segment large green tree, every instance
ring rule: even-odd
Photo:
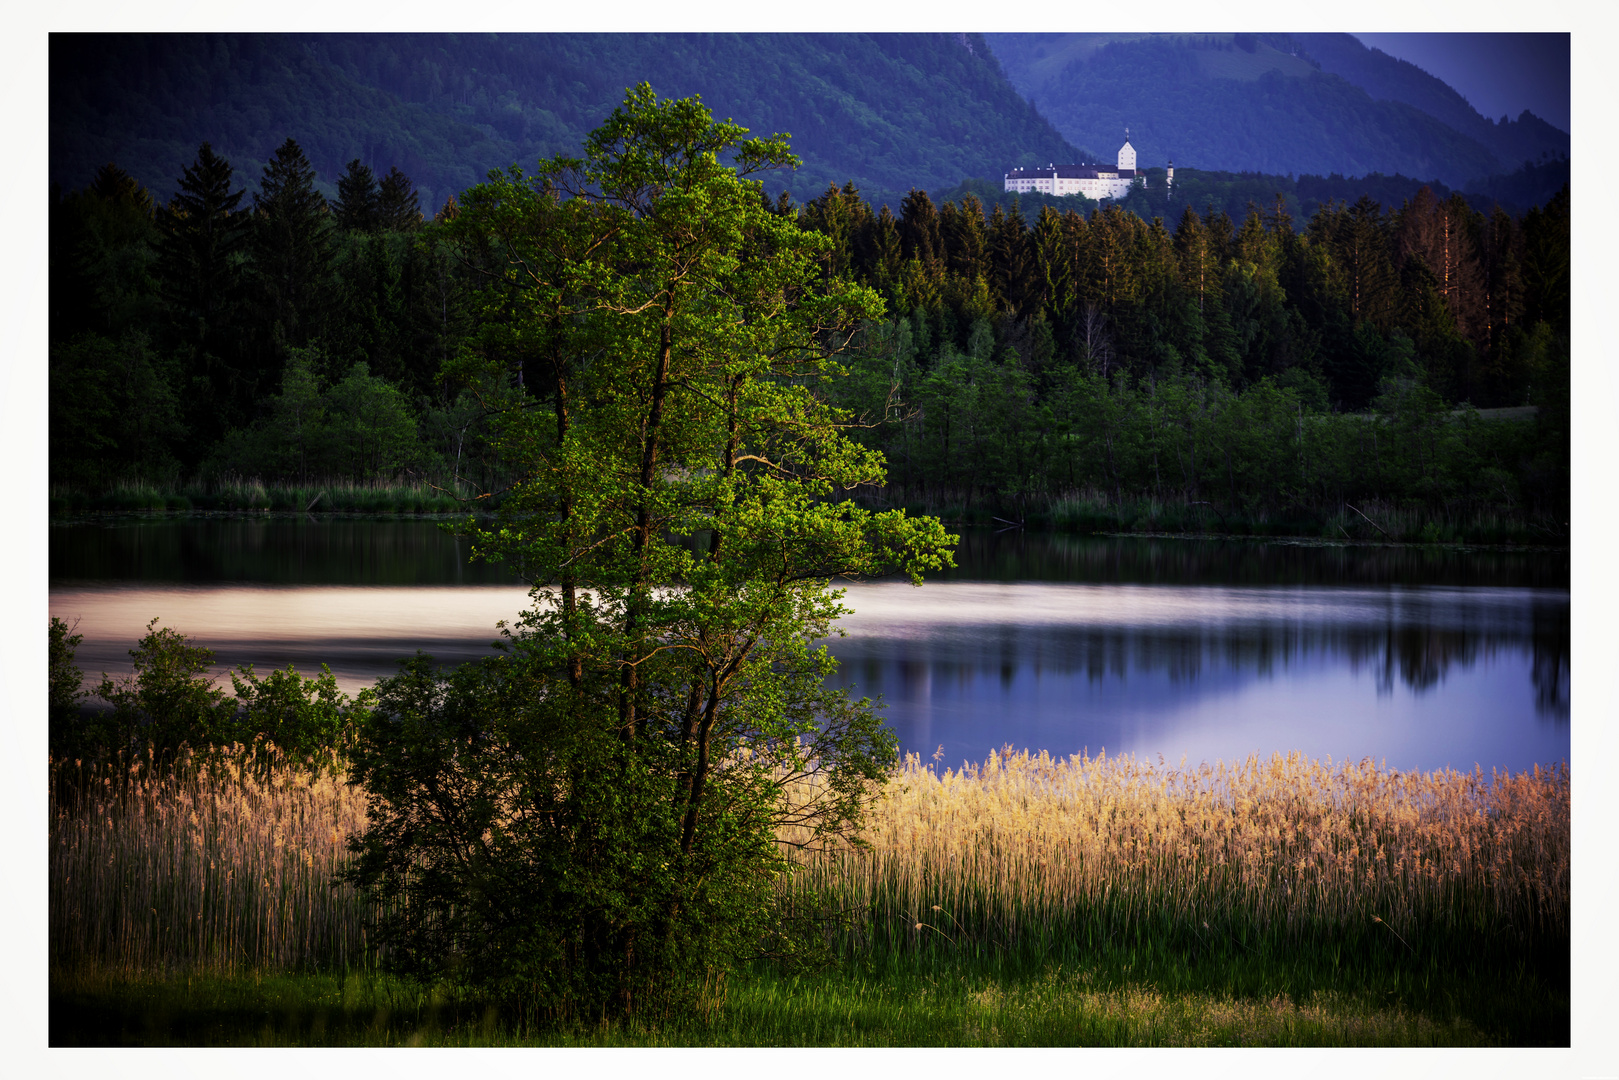
[[[495,525],[472,528],[480,556],[506,560],[535,586],[505,658],[443,678],[420,661],[384,688],[354,773],[370,790],[370,827],[357,845],[356,879],[388,905],[382,933],[403,967],[430,975],[458,974],[550,1010],[590,1014],[684,1007],[730,965],[781,940],[774,881],[792,868],[784,850],[857,827],[869,788],[894,762],[895,744],[869,706],[826,684],[835,662],[818,646],[842,610],[830,578],[944,566],[951,540],[937,521],[861,510],[838,494],[882,478],[882,460],[845,437],[849,416],[827,403],[826,384],[843,373],[832,357],[882,304],[871,290],[822,275],[828,239],[768,209],[750,172],[794,163],[784,138],[744,139],[745,129],[716,121],[697,100],[660,100],[643,83],[588,140],[584,158],[545,160],[531,177],[512,170],[467,193],[453,227],[486,280],[482,354],[492,369],[523,380],[527,402],[504,417],[502,453],[522,467],[520,482],[498,495]]]

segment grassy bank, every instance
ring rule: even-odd
[[[1284,995],[1261,998],[1215,991],[1164,993],[1144,981],[1116,983],[1100,970],[1052,968],[1034,979],[1005,981],[974,972],[874,977],[838,971],[792,977],[760,972],[735,978],[711,1014],[675,1023],[545,1026],[475,1001],[460,1001],[403,980],[364,975],[180,976],[132,978],[82,972],[52,983],[51,1045],[348,1046],[1494,1046],[1503,1040],[1460,1017],[1434,1018],[1379,993],[1316,993],[1298,1002]]]
[[[346,481],[303,485],[264,484],[252,479],[231,478],[181,485],[162,485],[127,480],[97,494],[53,484],[50,494],[49,513],[51,517],[74,516],[93,513],[282,512],[377,514],[443,514],[464,512],[471,508],[471,501],[452,495],[449,491],[426,482],[358,484]]]
[[[938,517],[951,525],[1026,528],[1079,534],[1136,533],[1254,537],[1294,537],[1365,542],[1546,546],[1565,546],[1569,540],[1568,523],[1534,518],[1519,512],[1470,506],[1448,510],[1370,500],[1352,505],[1243,509],[1216,503],[1147,498],[1118,500],[1098,492],[1074,493],[1058,498],[987,501],[945,491],[924,498],[860,499],[864,503]],[[426,481],[362,484],[347,481],[300,485],[263,484],[258,481],[230,478],[178,486],[126,481],[97,494],[54,484],[50,490],[49,515],[54,518],[100,513],[293,512],[382,515],[455,514],[477,509],[481,503]]]
[[[380,974],[359,897],[333,882],[363,813],[363,795],[333,776],[191,759],[168,771],[142,760],[96,771],[70,761],[51,764],[50,942],[53,1043],[707,1045],[1567,1045],[1569,1026],[1569,779],[1566,767],[1511,776],[1408,774],[1291,759],[1184,770],[1135,762],[1006,754],[958,771],[909,763],[886,787],[862,850],[819,852],[785,888],[786,910],[814,916],[828,964],[796,975],[765,966],[735,975],[708,1015],[671,1025],[538,1028],[522,1016]]]
[[[1468,505],[1450,509],[1372,500],[1334,505],[1301,505],[1279,508],[1229,506],[1225,503],[1148,498],[1114,498],[1099,492],[1074,493],[1057,498],[1035,497],[1017,501],[972,499],[946,491],[923,498],[896,497],[892,503],[914,514],[934,515],[953,525],[1029,528],[1081,534],[1142,533],[1255,537],[1292,537],[1391,543],[1459,543],[1485,545],[1566,546],[1570,538],[1568,523],[1532,516],[1519,511]]]

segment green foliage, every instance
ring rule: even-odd
[[[249,664],[229,674],[236,697],[229,698],[208,673],[215,654],[172,628],[158,628],[155,617],[130,655],[134,671],[118,680],[104,674],[93,692],[112,708],[83,711],[82,671],[74,664],[74,654],[84,638],[54,616],[50,623],[49,653],[51,746],[61,756],[93,758],[148,752],[167,761],[183,748],[206,754],[239,742],[274,752],[276,762],[297,762],[310,769],[329,768],[346,760],[376,696],[369,688],[352,700],[341,692],[331,671],[323,665],[320,677],[304,678],[291,666],[260,679]]]
[[[1331,413],[1324,381],[1308,367],[1296,366],[1237,391],[1196,369],[1139,375],[1061,362],[1035,367],[1010,348],[994,361],[961,354],[947,341],[929,356],[914,349],[921,327],[913,317],[869,326],[839,401],[856,412],[893,419],[858,432],[859,439],[894,462],[884,498],[904,504],[954,508],[951,516],[988,523],[993,516],[1086,531],[1283,531],[1323,536],[1418,540],[1424,514],[1448,528],[1504,510],[1554,518],[1560,505],[1555,483],[1537,490],[1527,479],[1558,458],[1537,448],[1544,425],[1486,417],[1473,408],[1452,409],[1420,377],[1415,343],[1397,331],[1379,345],[1380,393],[1370,414]],[[1381,535],[1344,504],[1420,509],[1411,530],[1384,519]]]
[[[76,650],[83,640],[83,635],[70,633],[73,628],[54,615],[49,621],[48,662],[49,685],[47,702],[53,744],[57,741],[56,734],[77,720],[86,691],[82,690],[83,672],[74,662]]]
[[[357,742],[360,727],[375,700],[375,692],[367,687],[352,701],[340,691],[329,668],[322,664],[322,674],[315,678],[302,678],[292,666],[273,671],[261,681],[248,664],[230,675],[236,699],[235,736],[241,741],[265,740],[279,751],[282,760],[297,761],[310,768],[327,768],[346,761]]]
[[[171,475],[177,466],[176,453],[187,434],[177,387],[178,378],[174,358],[155,349],[144,331],[128,331],[115,340],[89,333],[51,346],[49,365],[50,455],[53,482],[95,487],[126,479],[155,479]]]
[[[112,705],[111,711],[87,718],[82,736],[87,746],[115,752],[151,746],[159,755],[172,755],[184,744],[196,749],[233,742],[236,732],[234,710],[207,672],[213,661],[213,650],[191,644],[190,639],[171,628],[157,628],[157,617],[147,624],[147,633],[129,653],[134,667],[133,674],[115,680],[104,674],[94,693]]]
[[[266,414],[248,428],[231,430],[217,447],[206,466],[213,471],[306,482],[310,477],[349,476],[361,481],[392,478],[419,460],[421,453],[416,420],[397,386],[369,372],[367,363],[357,361],[342,380],[323,388],[318,373],[325,365],[324,355],[317,349],[291,349],[284,367],[281,391],[266,402]]]
[[[586,142],[586,158],[545,161],[531,178],[512,170],[467,193],[453,233],[490,276],[480,298],[486,325],[470,369],[522,375],[529,400],[499,417],[501,451],[520,473],[487,529],[469,521],[477,556],[505,561],[534,585],[534,606],[509,633],[510,655],[440,677],[422,656],[384,685],[354,761],[371,801],[353,878],[381,903],[390,961],[406,971],[487,988],[549,1015],[663,1014],[704,1005],[735,963],[777,946],[771,882],[791,869],[782,843],[814,844],[857,831],[872,782],[895,764],[895,744],[869,706],[827,686],[834,660],[816,645],[842,611],[829,578],[945,566],[950,541],[937,522],[869,512],[830,496],[882,476],[880,459],[849,441],[824,386],[843,371],[829,355],[879,303],[871,292],[817,272],[828,242],[768,209],[745,173],[792,162],[784,138],[751,139],[692,100],[662,101],[643,83]]]

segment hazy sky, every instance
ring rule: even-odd
[[[1354,35],[1365,44],[1412,63],[1454,87],[1484,116],[1497,121],[1505,114],[1515,119],[1524,108],[1564,131],[1570,131],[1570,35],[1566,33],[1363,33]]]

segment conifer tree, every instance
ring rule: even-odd
[[[992,213],[988,230],[989,253],[992,267],[991,286],[1000,299],[1004,310],[1016,316],[1024,311],[1026,298],[1030,293],[1032,262],[1028,249],[1027,227],[1015,199],[1011,212],[1006,214],[998,204]]]
[[[405,232],[414,231],[421,226],[423,217],[417,192],[409,177],[394,165],[378,184],[377,213],[380,226],[385,230]]]
[[[927,272],[942,268],[943,246],[937,210],[925,191],[912,188],[902,203],[899,228],[905,258],[918,260]]]
[[[231,191],[233,171],[229,161],[216,155],[205,141],[193,165],[184,169],[178,190],[159,217],[162,232],[161,255],[158,267],[161,295],[170,306],[173,317],[183,325],[182,338],[207,351],[231,323],[239,297],[249,218],[239,210],[246,189]]]
[[[891,303],[897,298],[896,288],[903,259],[901,242],[897,222],[886,202],[880,209],[874,220],[871,231],[870,260],[866,267],[866,278]]]
[[[1198,311],[1203,312],[1211,288],[1215,287],[1218,277],[1209,235],[1196,211],[1188,204],[1174,235],[1174,244],[1180,267],[1180,279],[1183,287],[1195,300]]]
[[[260,192],[254,196],[256,213],[254,233],[255,279],[260,301],[259,352],[256,374],[260,379],[271,379],[280,367],[274,357],[285,347],[306,347],[316,337],[324,320],[332,255],[330,214],[324,197],[314,188],[315,172],[297,142],[288,137],[264,169]],[[264,383],[264,391],[273,386],[273,381]]]
[[[349,161],[345,174],[338,179],[338,199],[332,208],[335,225],[338,229],[369,232],[377,230],[381,222],[378,186],[372,170],[357,158]]]
[[[157,271],[159,297],[167,308],[172,342],[178,350],[188,386],[183,398],[196,443],[189,450],[193,456],[231,423],[245,418],[240,407],[246,396],[242,389],[244,290],[249,258],[250,217],[241,206],[246,189],[233,189],[233,166],[204,142],[193,165],[184,169],[178,190],[158,217],[161,235]]]
[[[152,196],[124,170],[109,162],[101,167],[85,190],[70,194],[59,206],[60,216],[53,229],[56,250],[52,254],[52,337],[60,339],[87,330],[113,337],[129,329],[150,330],[154,315],[152,270],[157,248]]]

